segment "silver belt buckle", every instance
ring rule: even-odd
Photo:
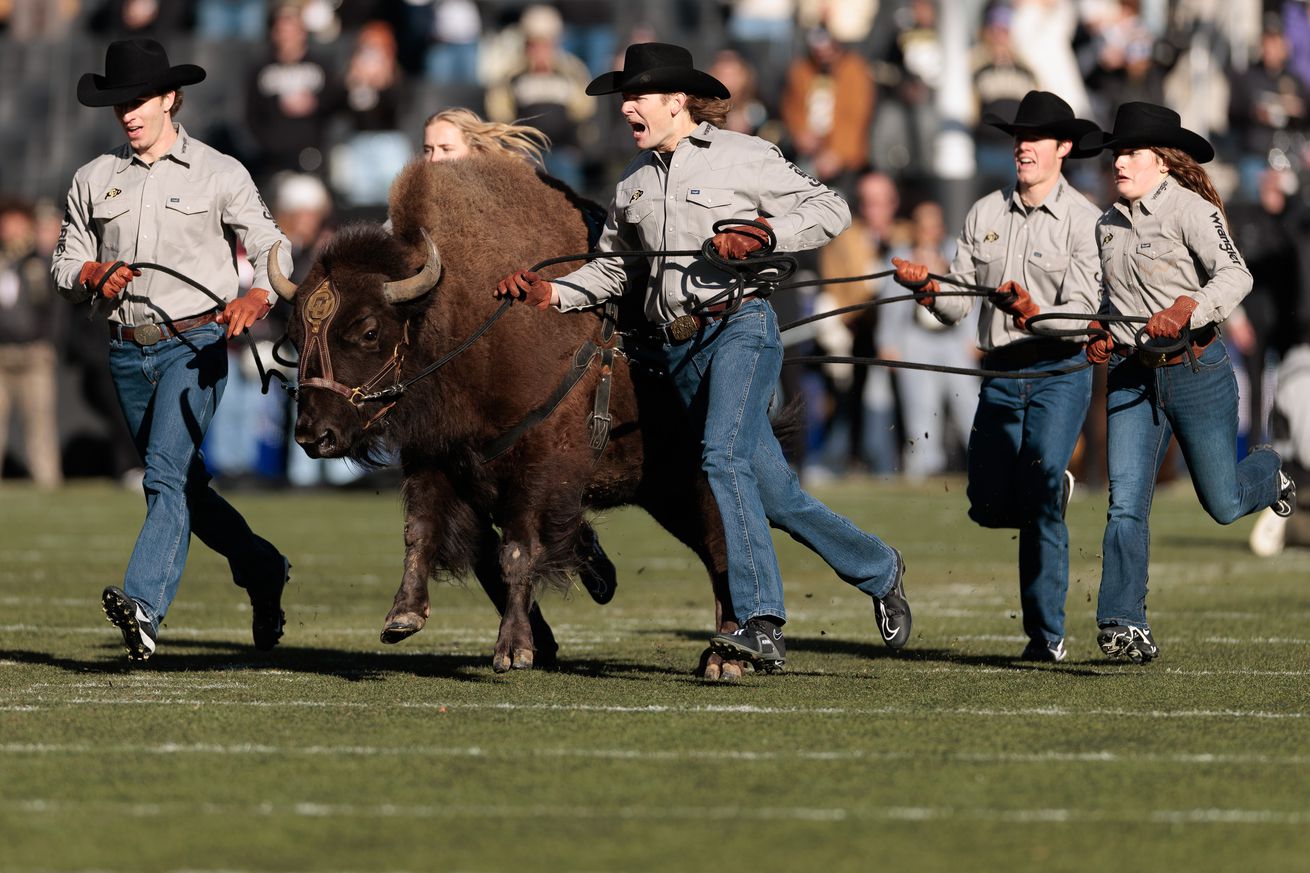
[[[151,323],[147,323],[134,328],[134,341],[141,346],[151,346],[158,342],[163,336],[162,332],[158,325]]]

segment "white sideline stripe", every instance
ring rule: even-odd
[[[280,815],[307,818],[410,818],[433,819],[494,818],[666,821],[735,820],[837,822],[853,820],[914,821],[968,820],[1007,823],[1147,823],[1168,825],[1195,824],[1305,825],[1310,822],[1310,812],[1263,809],[1101,810],[1060,808],[1008,809],[981,807],[711,807],[579,806],[484,804],[419,805],[384,804],[364,805],[302,801],[278,804],[268,802],[251,805],[203,803],[199,804],[102,803],[33,799],[0,803],[0,807],[31,814],[78,814],[90,809],[139,818],[171,817],[190,814],[260,816]]]
[[[382,707],[391,709],[579,712],[692,715],[705,714],[898,716],[904,717],[953,715],[987,717],[1049,717],[1198,718],[1302,719],[1310,717],[1310,713],[1300,711],[1280,712],[1237,710],[1154,710],[1039,707],[1014,709],[877,707],[871,708],[827,707],[771,707],[741,704],[679,706],[655,704],[636,706],[587,704],[539,704],[395,701]],[[208,706],[230,706],[261,708],[378,709],[377,702],[304,700],[255,701],[245,700],[209,700],[169,697],[147,698],[110,698],[25,696],[22,703],[0,703],[0,711],[28,711],[74,705],[171,705],[201,708]]]
[[[1109,751],[1007,753],[975,752],[936,753],[876,752],[864,750],[825,751],[663,750],[570,748],[566,747],[500,750],[477,746],[457,747],[423,746],[279,746],[259,744],[218,744],[169,742],[157,744],[110,744],[115,752],[149,755],[200,754],[225,755],[267,755],[347,757],[434,757],[510,759],[545,757],[645,761],[723,760],[744,761],[846,761],[945,760],[973,764],[1056,763],[1153,763],[1199,765],[1239,765],[1310,766],[1309,755],[1276,756],[1259,754],[1201,753],[1125,753]],[[67,755],[104,753],[107,745],[27,743],[0,744],[0,754],[26,755],[33,754]]]

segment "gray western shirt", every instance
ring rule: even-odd
[[[1168,308],[1181,294],[1193,297],[1198,304],[1189,321],[1193,330],[1224,320],[1252,289],[1252,276],[1233,243],[1222,210],[1168,176],[1152,193],[1131,204],[1120,200],[1104,212],[1096,227],[1104,282],[1105,311],[1125,315],[1147,316]],[[1111,324],[1110,331],[1117,343],[1133,344],[1138,324]]]
[[[110,321],[126,324],[180,320],[213,310],[237,297],[236,238],[240,238],[255,269],[254,287],[269,289],[267,255],[273,244],[281,240],[280,263],[285,276],[291,273],[290,245],[273,220],[247,170],[238,162],[191,137],[177,124],[178,137],[168,152],[152,164],[143,163],[126,144],[91,161],[78,170],[69,191],[60,239],[53,258],[52,273],[62,295],[77,303],[89,295],[77,279],[84,262],[153,262],[180,272],[212,291],[220,301],[167,274],[148,269],[130,282],[109,314]]]
[[[1042,313],[1086,313],[1090,321],[1100,300],[1100,281],[1095,232],[1099,209],[1061,177],[1042,203],[1030,209],[1023,204],[1015,185],[993,192],[975,202],[966,217],[949,273],[953,278],[994,289],[1007,281],[1015,281],[1025,288]],[[1034,338],[1033,333],[1015,329],[1011,316],[982,298],[978,324],[978,346],[986,352]],[[931,309],[943,323],[954,324],[970,313],[975,297],[938,297]],[[1046,324],[1058,330],[1083,327],[1086,321],[1057,319]],[[963,290],[942,282],[941,291]],[[1042,325],[1034,325],[1034,332],[1040,332]]]
[[[796,251],[821,247],[848,226],[851,214],[844,198],[787,162],[775,145],[759,138],[723,130],[703,122],[668,155],[645,150],[627,167],[617,186],[597,251],[660,250],[698,250],[713,234],[712,226],[718,220],[767,218],[777,238],[777,251]],[[721,293],[731,282],[730,276],[697,257],[599,259],[554,281],[561,311],[589,307],[623,293],[626,285],[646,283],[645,314],[655,324],[665,324]]]

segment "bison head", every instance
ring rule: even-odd
[[[285,277],[278,266],[276,247],[269,257],[270,282],[278,295],[294,304],[289,334],[300,353],[295,439],[310,457],[349,457],[367,464],[382,463],[388,448],[381,423],[397,398],[374,396],[401,381],[401,369],[411,341],[416,338],[425,306],[419,302],[436,284],[442,272],[437,246],[423,234],[422,265],[415,273],[413,265],[418,258],[413,248],[375,226],[348,227],[330,242],[299,287]]]

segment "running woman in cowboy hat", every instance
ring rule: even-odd
[[[1023,377],[1023,373],[1067,368],[1082,362],[1082,343],[1044,336],[1026,328],[1027,319],[1042,312],[1093,313],[1096,309],[1100,282],[1093,226],[1100,211],[1062,177],[1063,161],[1095,154],[1077,148],[1082,136],[1097,129],[1093,122],[1077,119],[1066,102],[1050,92],[1030,91],[1024,96],[1011,123],[989,113],[983,121],[1013,136],[1016,183],[977,200],[967,215],[949,275],[998,290],[981,304],[977,336],[986,369],[1014,372],[1015,378],[983,378],[967,453],[969,516],[982,527],[1019,529],[1019,586],[1027,644],[1020,657],[1028,660],[1059,661],[1065,657],[1064,624],[1068,577],[1068,532],[1064,516],[1074,479],[1066,470],[1090,404],[1091,369],[1048,377]],[[947,325],[956,323],[971,311],[973,298],[935,296],[942,290],[923,265],[893,258],[897,282],[922,293],[917,301]]]
[[[656,364],[666,371],[702,429],[703,465],[719,508],[727,542],[729,583],[739,631],[715,636],[710,644],[723,657],[748,660],[765,670],[780,669],[785,661],[783,589],[770,532],[770,522],[820,554],[842,579],[872,597],[880,633],[887,645],[899,649],[909,640],[911,615],[902,584],[904,565],[898,552],[802,491],[770,427],[767,409],[780,373],[782,348],[774,309],[749,291],[738,309],[706,304],[732,286],[730,275],[700,257],[669,257],[650,260],[598,259],[552,282],[522,269],[502,279],[496,293],[567,311],[593,306],[625,292],[629,285],[643,296]],[[768,235],[759,226],[743,225],[715,234],[711,226],[720,219],[754,221],[773,230],[779,250],[796,251],[822,246],[847,226],[851,215],[843,198],[786,161],[776,147],[762,139],[721,129],[731,96],[721,82],[694,67],[688,50],[674,45],[647,43],[628,47],[623,70],[607,73],[589,83],[588,94],[622,94],[621,109],[640,153],[623,173],[597,250],[696,249],[708,238],[721,257],[741,259],[763,247]]]
[[[1087,344],[1087,359],[1109,364],[1107,387],[1107,454],[1110,495],[1097,614],[1098,642],[1104,654],[1143,663],[1160,655],[1146,617],[1150,511],[1155,481],[1171,437],[1176,435],[1202,507],[1222,525],[1267,507],[1289,516],[1295,504],[1293,481],[1282,472],[1280,456],[1268,447],[1258,447],[1240,462],[1236,462],[1237,386],[1224,344],[1215,340],[1219,325],[1251,290],[1253,280],[1229,233],[1222,201],[1201,165],[1215,156],[1206,139],[1182,127],[1177,112],[1150,103],[1131,102],[1119,106],[1111,132],[1096,131],[1082,141],[1087,147],[1114,151],[1113,175],[1119,197],[1096,224],[1103,279],[1102,313],[1149,317],[1144,333],[1167,344],[1162,351],[1134,350],[1137,325],[1113,323]]]
[[[256,648],[271,649],[282,635],[284,618],[280,603],[290,564],[272,544],[253,533],[241,515],[211,488],[199,448],[223,391],[227,373],[227,339],[243,332],[271,309],[266,257],[274,244],[281,241],[283,273],[290,272],[289,243],[274,223],[247,171],[236,161],[195,140],[174,120],[183,103],[182,87],[203,81],[205,70],[190,64],[171,66],[163,47],[150,39],[111,42],[106,54],[105,75],[85,74],[78,83],[77,97],[84,106],[112,106],[128,142],[80,167],[73,180],[51,272],[63,294],[76,303],[99,293],[109,306],[110,366],[123,412],[145,464],[146,516],[127,567],[123,587],[108,586],[101,599],[108,619],[121,630],[130,659],[145,660],[154,654],[158,632],[177,590],[187,557],[191,533],[228,559],[235,583],[247,590],[253,608],[252,629]],[[234,239],[241,238],[255,268],[254,288],[239,298]],[[209,295],[165,273],[128,268],[134,262],[156,263],[181,271],[213,293]]]

